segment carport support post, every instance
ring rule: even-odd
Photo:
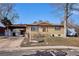
[[[32,42],[31,41],[31,34],[32,33],[28,32],[28,43]]]
[[[6,29],[7,37],[9,37],[9,29],[7,25]]]
[[[30,45],[30,38],[29,29],[26,24],[25,34],[25,38],[27,46],[28,45]]]
[[[31,34],[28,32],[25,33],[25,38],[27,42],[28,45],[30,45],[31,39]]]

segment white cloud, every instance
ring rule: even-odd
[[[78,15],[79,13],[79,11],[75,11],[75,10],[70,13],[72,13]]]

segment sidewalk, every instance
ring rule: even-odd
[[[67,46],[38,46],[34,47],[19,47],[15,48],[17,47],[13,48],[4,48],[0,49],[0,51],[15,51],[28,50],[39,50],[52,49],[71,49],[79,51],[79,47]]]

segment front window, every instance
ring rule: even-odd
[[[39,27],[37,26],[31,26],[31,31],[38,31]]]
[[[59,26],[55,27],[55,30],[60,30],[61,28],[62,27],[57,27]]]

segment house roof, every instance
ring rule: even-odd
[[[62,25],[53,25],[49,23],[45,22],[41,22],[39,23],[27,24],[16,24],[8,26],[10,27],[23,28],[29,26],[42,26],[53,27],[57,26],[58,27],[65,27]]]
[[[48,26],[48,27],[52,26],[52,27],[56,26],[60,27],[64,27],[64,25],[54,25],[48,22],[37,22],[39,23],[27,24],[25,25],[30,26]]]
[[[9,28],[25,28],[26,26],[26,24],[13,24],[15,25],[10,25]]]
[[[39,23],[27,24],[16,24],[8,26],[10,27],[18,27],[16,28],[21,27],[34,26],[42,26],[55,27],[56,26],[61,27],[65,27],[62,25],[53,25],[49,23],[45,22],[41,22]]]
[[[35,25],[54,25],[48,22],[38,22],[36,23],[32,23]]]

